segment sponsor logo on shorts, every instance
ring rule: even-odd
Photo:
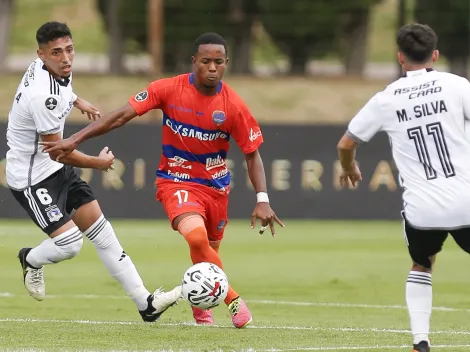
[[[221,220],[218,225],[217,228],[219,231],[223,229],[226,223],[226,220]]]

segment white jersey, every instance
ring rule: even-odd
[[[6,171],[7,183],[10,188],[17,190],[22,190],[38,183],[63,167],[63,164],[51,160],[48,153],[42,152],[38,143],[41,135],[63,133],[65,121],[72,109],[77,96],[72,91],[71,77],[63,80],[57,80],[48,72],[42,61],[39,58],[33,61],[25,73],[19,85],[14,98],[8,121],[7,138],[8,150],[6,156]]]
[[[452,74],[426,69],[408,72],[405,76],[392,83],[383,91],[376,94],[351,121],[348,127],[348,135],[357,142],[368,142],[378,131],[387,132],[391,142],[393,157],[400,175],[400,183],[404,189],[403,196],[405,217],[413,227],[424,229],[452,229],[470,226],[470,136],[469,132],[470,104],[470,84],[468,80]]]

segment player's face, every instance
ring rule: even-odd
[[[41,45],[37,51],[38,55],[45,64],[49,71],[57,76],[64,77],[68,77],[72,70],[72,65],[74,57],[74,48],[72,39],[69,37],[62,37],[50,42],[46,44]]]
[[[225,50],[223,45],[213,44],[205,44],[199,46],[199,49],[195,56],[192,57],[193,65],[198,82],[206,88],[216,88],[219,82],[222,78],[228,61]]]

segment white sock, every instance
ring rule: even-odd
[[[26,257],[26,261],[32,266],[36,268],[40,268],[44,265],[57,263],[72,258],[78,254],[82,246],[83,242],[82,234],[76,226],[55,237],[44,240],[41,244],[31,250]]]
[[[147,299],[150,294],[145,287],[141,278],[134,264],[129,256],[124,251],[116,236],[110,223],[102,215],[84,234],[94,245],[101,260],[109,272],[121,285],[130,298],[135,302],[139,310],[145,310],[148,306]]]
[[[432,274],[423,272],[410,271],[406,285],[406,299],[411,322],[411,329],[413,337],[413,343],[417,344],[422,341],[426,341],[429,342],[430,320],[432,308]]]

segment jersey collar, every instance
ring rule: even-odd
[[[424,69],[409,71],[405,72],[402,76],[403,77],[413,77],[421,75],[427,72],[435,71],[431,68],[422,68]]]
[[[67,87],[70,82],[70,79],[68,77],[64,78],[61,80],[56,79],[56,78],[51,75],[57,82],[60,86]],[[42,69],[49,72],[44,63],[42,66]]]
[[[217,87],[216,92],[216,93],[220,93],[222,89],[223,84],[221,80],[220,80]],[[189,76],[189,83],[192,85],[194,85],[194,73],[190,73]]]

